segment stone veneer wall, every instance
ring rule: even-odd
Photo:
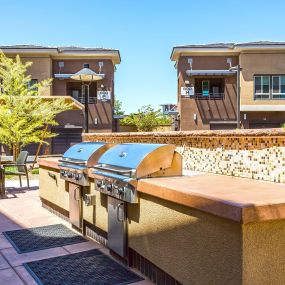
[[[176,145],[178,150],[183,156],[184,169],[189,170],[194,170],[219,174],[250,178],[281,183],[285,183],[285,129],[264,129],[262,130],[240,130],[218,131],[200,131],[178,132],[130,133],[99,133],[83,134],[83,141],[100,141],[120,143],[134,142],[151,143],[167,143]]]

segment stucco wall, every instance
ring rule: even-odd
[[[39,82],[46,79],[53,78],[52,71],[52,61],[50,57],[21,57],[22,61],[25,62],[33,62],[33,64],[28,68],[27,73],[30,74],[32,79],[37,79],[38,81]],[[52,95],[52,86],[44,88],[41,92],[42,92],[41,95],[48,96]]]
[[[60,176],[59,171],[52,169],[41,167],[40,166],[39,179],[39,193],[40,197],[50,202],[67,211],[69,211],[69,193],[68,191],[66,182],[62,179],[60,179]],[[53,174],[56,176],[56,180],[52,179],[49,175],[50,174],[48,173]]]
[[[253,285],[268,284],[281,285],[285,284],[285,270],[284,272],[285,256],[284,254],[285,250],[285,220],[277,220],[279,221],[274,221],[259,223],[248,224],[243,226],[243,251],[244,255],[243,264],[243,285]]]
[[[187,170],[194,170],[206,172],[233,176],[250,178],[281,183],[285,183],[285,129],[267,129],[262,130],[245,130],[223,131],[203,131],[181,132],[133,133],[116,133],[104,134],[100,133],[90,134],[83,134],[83,140],[88,141],[101,141],[119,143],[137,142],[148,143],[162,143],[175,144],[178,151],[183,155],[183,167]]]
[[[94,182],[90,182],[90,194],[94,194],[96,195],[96,199],[95,206],[86,206],[84,202],[83,205],[83,219],[87,221],[92,224],[96,225],[97,228],[99,228],[104,231],[107,232],[108,228],[108,222],[107,201],[107,196],[98,192],[98,191],[93,190],[95,189]]]
[[[185,131],[189,130],[210,129],[210,121],[229,120],[231,121],[236,119],[236,76],[224,77],[224,90],[225,96],[223,100],[199,100],[192,98],[188,98],[180,95],[181,87],[187,86],[185,82],[187,80],[196,87],[195,92],[197,92],[197,86],[195,86],[195,80],[203,78],[213,79],[215,76],[193,76],[189,77],[185,72],[191,68],[188,62],[189,56],[181,56],[179,59],[177,68],[178,84],[177,96],[178,100],[178,108],[180,115],[180,130]],[[190,56],[193,60],[193,70],[226,70],[230,67],[226,60],[229,57],[233,60],[232,64],[234,65],[238,64],[238,57],[236,56]],[[195,113],[197,116],[197,121],[193,119]],[[218,76],[218,78],[223,78],[222,76]]]
[[[254,75],[264,75],[284,74],[285,68],[285,53],[241,53],[240,56],[240,64],[242,68],[241,77],[241,105],[276,105],[285,104],[285,100],[254,100],[254,84],[253,79]]]
[[[241,226],[237,223],[200,212],[200,211],[185,207],[144,194],[142,194],[138,205],[129,205],[128,210],[129,221],[128,230],[128,241],[130,247],[179,281],[183,284],[241,284],[242,276]]]

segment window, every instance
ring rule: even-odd
[[[283,76],[272,76],[272,98],[275,99],[285,99],[285,75],[281,75]]]
[[[33,85],[35,85],[39,82],[38,81],[37,79],[31,79],[28,83],[28,88],[32,90],[33,89],[36,91],[38,91],[38,88],[35,86]]]
[[[270,76],[255,76],[254,79],[254,85],[255,99],[269,99],[270,97]]]
[[[259,76],[254,76],[254,98],[257,99],[285,99],[285,75],[257,75]]]

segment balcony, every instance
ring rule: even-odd
[[[97,97],[92,97],[94,96],[90,97],[89,96],[88,104],[96,104],[97,102]],[[85,96],[79,96],[77,97],[72,97],[75,99],[80,102],[80,103],[85,104]]]
[[[200,100],[224,100],[225,94],[223,93],[214,93],[216,92],[212,93],[205,92],[201,93],[195,93],[194,98]]]

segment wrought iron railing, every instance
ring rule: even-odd
[[[88,104],[96,104],[97,102],[97,97],[89,97]],[[85,104],[85,96],[80,96],[76,98],[73,99],[75,99],[80,102],[80,103]]]
[[[195,93],[194,97],[195,99],[204,100],[223,100],[225,96],[225,94],[223,93]]]

